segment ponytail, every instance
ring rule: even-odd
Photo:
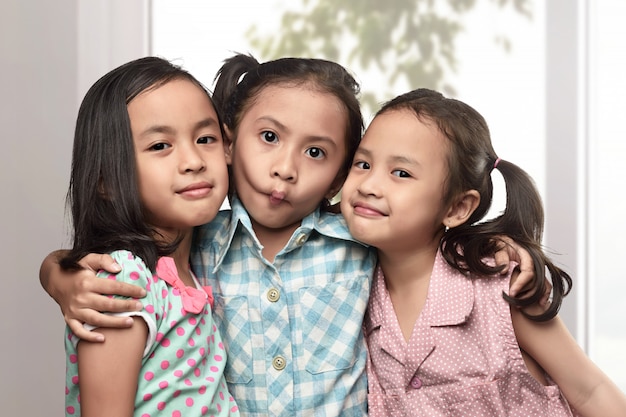
[[[234,129],[238,124],[237,118],[242,100],[245,101],[247,92],[246,84],[250,84],[250,82],[255,76],[245,77],[246,74],[259,67],[259,62],[253,57],[249,55],[239,54],[225,60],[223,65],[218,71],[214,79],[215,88],[213,94],[213,100],[223,121],[230,129]],[[239,95],[236,94],[240,83],[242,84],[239,88]]]
[[[500,236],[505,235],[512,239],[530,254],[534,268],[534,278],[530,289],[514,298],[504,294],[505,299],[511,304],[518,307],[526,307],[538,302],[546,291],[546,276],[550,277],[553,286],[551,303],[546,311],[538,315],[531,315],[521,311],[527,317],[536,321],[546,321],[556,316],[564,298],[572,288],[572,279],[566,272],[557,267],[543,251],[541,244],[543,232],[544,216],[541,199],[532,179],[523,169],[510,162],[495,157],[494,168],[499,170],[504,180],[506,188],[506,207],[501,215],[493,219],[480,223],[473,223],[482,220],[478,218],[471,218],[464,224],[449,230],[444,234],[440,245],[443,256],[451,265],[463,272],[472,271],[480,274],[489,275],[500,272],[504,267],[495,267],[485,263],[486,259],[505,245]],[[490,179],[490,170],[484,174]]]

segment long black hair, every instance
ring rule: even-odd
[[[445,97],[438,92],[426,89],[418,89],[397,97],[384,105],[377,114],[403,109],[411,111],[421,120],[434,123],[448,140],[448,176],[445,183],[444,204],[450,204],[458,194],[468,190],[477,190],[480,195],[479,205],[466,222],[445,232],[440,242],[440,250],[448,263],[462,272],[474,272],[481,275],[490,275],[502,271],[504,267],[495,267],[485,261],[498,249],[503,246],[500,236],[507,235],[529,252],[534,264],[534,279],[531,289],[515,298],[504,295],[508,302],[516,306],[526,306],[536,303],[545,292],[546,275],[550,277],[553,287],[552,301],[548,309],[540,315],[530,315],[521,310],[529,318],[539,321],[549,320],[558,313],[564,296],[568,294],[572,286],[571,277],[553,263],[543,250],[541,245],[544,221],[544,213],[541,199],[532,179],[523,169],[508,161],[499,159],[492,145],[490,134],[486,121],[474,108],[460,101]],[[491,174],[494,167],[500,172],[506,185],[506,207],[502,214],[493,219],[483,221],[491,206],[493,193]]]
[[[73,246],[68,255],[59,261],[62,268],[77,269],[79,260],[90,252],[105,253],[121,249],[126,249],[141,257],[149,268],[154,269],[158,257],[172,253],[180,241],[162,242],[155,240],[155,231],[145,220],[139,193],[134,146],[127,105],[142,92],[157,88],[173,80],[189,80],[207,93],[207,98],[211,101],[210,95],[204,86],[186,71],[164,59],[156,57],[145,57],[121,65],[100,78],[87,92],[80,106],[75,129],[70,184],[67,196],[67,203],[71,210],[73,229]]]

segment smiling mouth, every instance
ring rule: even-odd
[[[213,186],[207,183],[200,184],[195,184],[187,187],[177,192],[179,195],[190,198],[201,198],[206,196],[212,192]]]
[[[368,217],[386,217],[387,215],[379,210],[371,206],[359,203],[353,204],[353,209],[356,214]]]

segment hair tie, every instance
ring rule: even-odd
[[[497,168],[498,165],[501,160],[502,159],[498,157],[495,161],[493,165],[493,169]]]

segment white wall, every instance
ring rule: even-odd
[[[0,294],[0,413],[4,416],[57,416],[63,414],[64,382],[63,320],[55,303],[45,295],[39,284],[38,271],[41,260],[51,250],[67,245],[69,238],[64,222],[64,198],[69,178],[72,138],[79,98],[96,78],[120,63],[143,55],[146,50],[146,1],[135,1],[125,7],[125,13],[119,13],[123,0],[3,0],[0,5],[0,217],[3,226],[0,235],[0,262],[4,287]],[[111,20],[115,20],[119,33],[132,34],[128,38],[118,39],[112,34]]]

